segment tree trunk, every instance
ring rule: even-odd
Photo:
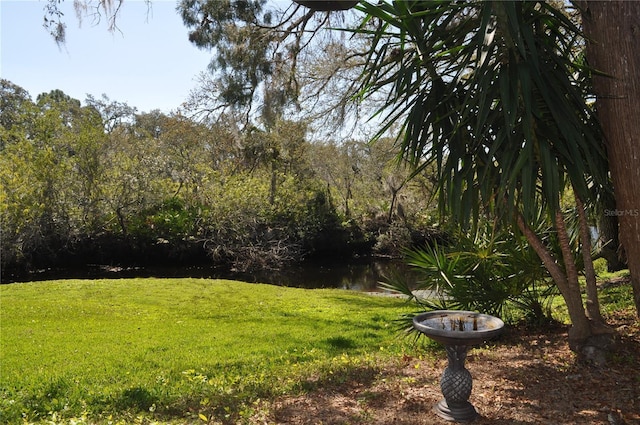
[[[552,253],[533,230],[526,224],[522,215],[518,214],[516,218],[518,227],[541,259],[558,287],[565,301],[572,325],[569,331],[569,346],[582,360],[600,366],[605,365],[613,342],[613,333],[611,329],[596,321],[592,321],[587,317],[582,300],[576,272],[570,271],[573,276],[569,278]],[[556,215],[556,228],[563,252],[563,258],[566,262],[573,257],[569,248],[565,222],[560,211]],[[575,264],[568,269],[575,268]]]
[[[590,336],[591,332],[591,328],[582,301],[582,297],[578,277],[578,272],[570,245],[570,239],[567,231],[563,213],[558,210],[555,215],[555,226],[559,244],[562,254],[565,272],[566,289],[563,293],[572,322],[575,328],[575,319],[579,322],[580,327],[573,331],[573,338],[570,331],[570,343],[574,349]],[[584,326],[588,330],[583,330]]]
[[[125,221],[124,215],[122,212],[122,208],[118,207],[117,209],[116,207],[116,215],[124,238],[128,240],[128,236],[127,227]]]
[[[640,318],[640,100],[640,56],[637,52],[637,47],[640,43],[640,1],[594,1],[590,0],[581,2],[585,34],[588,40],[587,55],[590,65],[609,76],[594,76],[593,85],[597,97],[596,106],[599,119],[603,128],[610,164],[611,175],[614,187],[620,230],[620,240],[626,252],[628,264],[631,273],[635,304]]]
[[[277,186],[277,170],[276,165],[274,160],[271,165],[271,175],[270,186],[269,201],[269,205],[274,205],[276,196]]]
[[[560,291],[566,303],[572,326],[569,336],[569,344],[573,350],[591,335],[591,328],[583,306],[579,287],[571,282],[553,254],[544,244],[537,234],[526,224],[523,216],[519,213],[516,218],[518,227],[534,250],[540,258]]]
[[[391,203],[390,205],[388,214],[387,219],[387,223],[391,223],[393,219],[393,212],[396,205],[397,196],[397,192],[398,191],[393,188],[391,189],[392,193]]]
[[[586,216],[584,205],[581,199],[576,194],[575,198],[576,202],[576,206],[579,222],[581,249],[584,265],[584,273],[586,281],[586,291],[587,295],[586,304],[586,310],[589,318],[593,321],[604,325],[604,320],[601,314],[596,283],[596,276],[591,255],[591,241],[590,232]]]
[[[614,272],[628,268],[623,249],[619,242],[618,221],[616,214],[617,210],[614,197],[607,195],[600,206],[601,211],[599,212],[598,225],[598,239],[599,250],[595,258],[604,258],[607,263],[607,271]]]

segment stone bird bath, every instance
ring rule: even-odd
[[[470,346],[477,345],[496,337],[503,332],[504,325],[503,321],[493,316],[468,311],[438,310],[417,315],[413,319],[413,327],[428,337],[444,345],[447,352],[448,364],[441,377],[440,384],[444,398],[434,406],[435,413],[446,420],[460,422],[468,422],[474,420],[478,415],[477,411],[468,400],[472,390],[472,378],[470,373],[464,366],[466,355]]]

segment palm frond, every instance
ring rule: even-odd
[[[386,90],[387,124],[382,126],[380,135],[391,129],[389,122],[403,122],[400,143],[402,155],[419,171],[431,164],[436,165],[441,212],[462,224],[477,222],[483,210],[491,210],[496,216],[509,217],[516,211],[522,211],[531,222],[541,207],[552,213],[560,207],[560,195],[569,182],[583,200],[590,199],[589,187],[608,185],[606,155],[591,110],[585,106],[585,81],[575,77],[585,74],[584,63],[580,61],[580,29],[559,10],[544,2],[484,2],[412,1],[378,3],[361,2],[360,9],[367,13],[367,26],[374,22],[385,32],[371,33],[370,56],[363,73],[360,95],[365,97],[379,90]]]

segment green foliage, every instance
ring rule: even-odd
[[[73,200],[68,197],[68,187],[73,184],[72,147],[68,140],[74,136],[74,130],[64,124],[68,114],[77,113],[64,102],[60,104],[53,103],[37,113],[30,107],[19,111],[23,114],[19,120],[29,121],[21,126],[4,127],[2,132],[4,148],[0,152],[0,162],[1,166],[0,181],[2,188],[0,211],[0,218],[3,230],[3,260],[23,259],[42,249],[50,248],[53,242],[67,240],[73,236],[71,232],[73,218],[67,208]]]
[[[593,261],[594,269],[595,272],[597,276],[603,276],[607,273],[607,260],[603,258],[599,258]]]
[[[304,253],[311,253],[324,232],[331,232],[339,228],[339,222],[333,210],[329,205],[321,188],[315,181],[301,182],[291,175],[276,174],[277,189],[274,195],[272,183],[263,175],[253,173],[253,175],[236,175],[223,182],[219,182],[210,190],[211,202],[205,217],[207,226],[204,230],[207,245],[215,259],[219,261],[230,261],[238,270],[276,268],[285,263],[301,259]]]
[[[181,423],[198,420],[198,414],[226,423],[237,423],[247,418],[255,401],[307,389],[315,385],[328,385],[356,373],[375,373],[380,360],[401,353],[407,347],[388,324],[397,315],[408,310],[403,300],[336,290],[308,290],[216,280],[186,279],[136,279],[131,280],[57,281],[0,286],[2,305],[2,358],[0,378],[0,419],[3,423],[56,422],[85,417],[85,423],[132,422],[138,415],[148,420],[174,420]]]
[[[541,207],[552,213],[560,208],[560,197],[567,182],[574,188],[582,200],[590,199],[589,186],[607,187],[607,163],[601,137],[592,112],[586,105],[585,69],[579,56],[580,29],[559,10],[545,2],[484,2],[436,2],[405,1],[401,2],[361,3],[359,8],[368,14],[358,32],[369,36],[371,46],[362,78],[361,95],[365,97],[381,92],[390,93],[381,111],[386,113],[386,122],[379,134],[383,134],[396,123],[402,123],[401,152],[419,172],[435,164],[441,206],[448,216],[464,225],[477,222],[482,213],[488,210],[511,221],[514,212],[521,211],[530,222],[534,219]]]
[[[536,254],[523,239],[503,228],[496,228],[490,223],[486,223],[474,233],[461,233],[453,235],[453,242],[448,245],[437,244],[419,249],[407,251],[406,262],[418,272],[418,279],[415,286],[393,278],[382,285],[387,289],[404,294],[415,300],[418,306],[425,309],[458,309],[476,311],[501,317],[506,320],[516,320],[523,315],[530,321],[542,321],[550,316],[548,301],[558,292],[546,282],[547,275]],[[427,291],[425,295],[416,291]]]
[[[29,115],[34,112],[34,105],[28,92],[21,87],[5,79],[0,79],[0,127],[5,131],[9,131],[15,127],[19,128],[24,126],[29,123]],[[7,142],[7,133],[4,133],[0,139],[0,149],[4,147]]]
[[[197,224],[198,210],[194,208],[189,208],[185,206],[183,201],[177,197],[166,201],[159,205],[140,212],[139,216],[134,216],[129,227],[129,232],[139,237],[155,240],[162,239],[181,239],[196,234],[194,227]]]
[[[429,181],[407,182],[409,171],[394,165],[392,140],[382,140],[373,146],[356,140],[344,144],[307,142],[305,123],[277,119],[267,131],[254,128],[243,131],[232,122],[214,124],[198,122],[179,114],[168,116],[157,112],[135,115],[135,108],[107,99],[87,98],[87,106],[57,90],[38,96],[38,104],[31,102],[26,92],[5,81],[1,100],[6,107],[0,132],[3,147],[0,151],[0,218],[3,229],[2,265],[29,269],[102,262],[140,264],[169,258],[173,261],[203,261],[206,252],[219,266],[240,269],[273,268],[314,255],[348,256],[353,248],[364,254],[380,239],[378,246],[400,251],[408,240],[397,238],[385,229],[413,229],[428,208]]]
[[[344,121],[345,104],[341,101],[349,97],[348,91],[342,95],[335,90],[344,90],[343,84],[329,84],[346,62],[357,63],[343,46],[344,33],[329,31],[322,27],[346,23],[340,14],[315,14],[295,3],[269,2],[265,0],[180,0],[177,8],[189,33],[189,40],[198,47],[214,52],[209,67],[211,78],[199,93],[193,93],[190,107],[213,119],[219,119],[211,111],[240,111],[248,124],[271,129],[283,116],[316,115],[329,115],[332,119],[324,121],[333,127],[333,121]],[[322,97],[327,97],[327,92],[333,101],[317,101]],[[309,109],[301,112],[301,104],[307,102]]]
[[[244,105],[251,102],[254,91],[259,83],[273,72],[273,65],[267,57],[270,38],[266,29],[248,25],[262,20],[264,0],[254,1],[204,1],[184,0],[179,3],[179,10],[186,26],[191,29],[188,39],[200,48],[216,48],[216,57],[210,68],[222,70],[221,80],[223,85],[221,96],[225,102]],[[253,54],[247,55],[245,48],[250,48]]]

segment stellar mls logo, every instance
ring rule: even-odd
[[[631,216],[636,217],[640,215],[640,210],[636,209],[622,210],[616,210],[618,209],[613,210],[605,209],[604,212],[605,216]]]

